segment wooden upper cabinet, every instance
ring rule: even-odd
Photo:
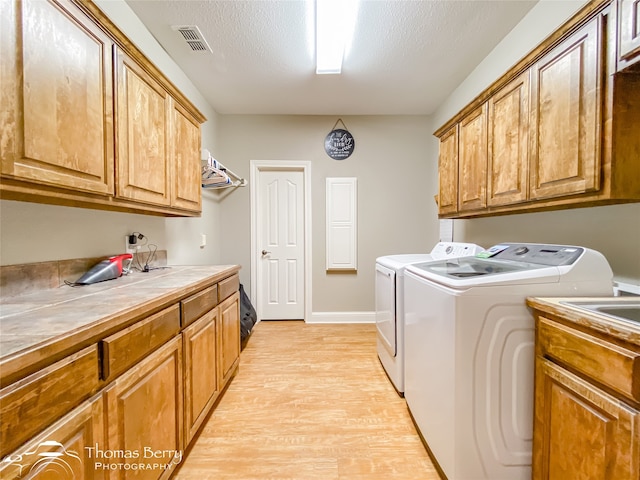
[[[601,159],[600,154],[602,88],[604,56],[603,44],[604,18],[598,15],[541,58],[532,68],[532,107],[530,136],[532,144],[531,157],[530,198],[540,199],[577,194],[598,190],[600,186]]]
[[[617,0],[617,9],[607,0],[595,0],[587,3],[582,9],[434,133],[440,140],[440,218],[465,218],[640,201],[640,180],[637,163],[640,153],[640,95],[640,63],[626,68],[639,57],[634,46],[629,61],[619,59],[617,47],[623,44],[621,37],[637,38],[640,0]],[[456,150],[452,149],[453,139],[446,138],[457,128]],[[457,208],[449,200],[457,187],[458,191]],[[454,179],[451,168],[457,160],[458,179]],[[617,28],[627,28],[626,33],[620,33]]]
[[[7,0],[0,2],[0,175],[0,193],[3,199],[164,215],[194,216],[200,213],[200,124],[206,120],[202,114],[132,43],[91,0]]]
[[[172,134],[171,163],[173,170],[172,175],[171,206],[197,211],[201,211],[201,176],[200,147],[201,143],[200,124],[190,113],[177,102],[172,102]]]
[[[3,176],[38,184],[104,195],[114,195],[113,179],[114,159],[112,93],[112,40],[83,14],[73,2],[66,0],[25,0],[20,2],[0,1],[1,32],[0,103],[2,140],[0,148]]]
[[[480,209],[486,207],[487,163],[487,104],[485,103],[460,121],[459,126],[458,161],[458,207],[459,211]]]
[[[529,147],[528,142],[529,120],[529,84],[530,70],[527,70],[500,90],[488,100],[489,125],[488,130],[488,180],[487,205],[492,206],[507,205],[525,201],[528,197],[528,157]]]
[[[640,0],[618,0],[618,13],[619,69],[625,68],[636,62],[640,61]]]
[[[439,164],[439,183],[438,206],[440,215],[452,213],[456,212],[458,208],[458,128],[456,124],[440,137]]]
[[[120,50],[117,53],[117,99],[116,108],[118,127],[118,149],[117,168],[118,176],[117,193],[118,197],[162,205],[170,205],[170,158],[169,131],[171,111],[171,100],[168,93],[159,82],[145,71],[138,63]]]

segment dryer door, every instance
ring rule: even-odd
[[[396,339],[397,335],[395,294],[396,290],[396,272],[379,264],[376,264],[375,292],[376,314],[376,321],[378,338],[391,355],[395,357],[397,352],[397,344]]]

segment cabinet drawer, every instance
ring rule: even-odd
[[[239,290],[239,274],[234,274],[234,275],[223,280],[218,283],[218,301],[220,302],[225,299],[232,295]]]
[[[190,324],[199,318],[218,304],[218,286],[216,284],[186,299],[181,302],[182,312],[182,326],[184,327]]]
[[[179,305],[176,304],[133,325],[122,331],[108,337],[101,342],[102,350],[102,379],[110,380],[134,364],[156,348],[163,344],[178,333],[180,329],[180,314]]]
[[[640,353],[619,346],[540,317],[538,328],[538,337],[542,354],[578,371],[630,398],[640,401]]]
[[[37,433],[68,412],[98,389],[99,379],[98,348],[93,345],[9,386],[0,391],[0,453],[2,457],[22,444]]]

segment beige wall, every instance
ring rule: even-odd
[[[336,122],[336,117],[310,116],[220,116],[220,137],[223,141],[220,160],[237,173],[249,178],[250,160],[287,160],[310,161],[312,174],[313,312],[374,311],[374,280],[375,258],[384,254],[422,252],[429,251],[438,238],[435,204],[433,200],[437,171],[425,158],[426,144],[429,134],[427,118],[418,116],[390,117],[341,117],[356,141],[354,153],[347,160],[335,161],[324,153],[324,139]],[[325,273],[325,177],[358,177],[358,273]],[[222,203],[221,216],[225,231],[222,243],[224,255],[230,261],[243,265],[242,281],[250,292],[250,193],[248,187],[234,191]]]

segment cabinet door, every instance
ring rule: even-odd
[[[489,173],[487,202],[489,206],[509,205],[527,200],[528,190],[528,161],[529,97],[529,69],[491,97],[488,102],[489,127],[488,132],[488,169]]]
[[[534,455],[533,478],[537,480],[637,480],[639,475],[640,453],[640,412],[634,409],[573,374],[541,357],[536,358],[536,407],[534,433]]]
[[[486,207],[487,163],[487,103],[473,111],[459,123],[458,189],[458,205],[459,211],[465,211],[481,209]]]
[[[111,459],[110,463],[116,464],[145,465],[143,469],[136,469],[116,466],[106,472],[111,480],[168,478],[182,459],[183,439],[183,402],[182,339],[178,336],[147,357],[113,382],[106,390],[108,451],[131,452],[124,458]]]
[[[172,152],[171,164],[173,169],[172,180],[172,192],[171,205],[180,208],[188,209],[194,211],[201,211],[201,173],[200,150],[201,141],[200,134],[200,124],[181,105],[174,101],[172,105],[172,126],[171,130]]]
[[[0,8],[1,25],[0,108],[0,130],[3,136],[0,145],[2,175],[41,184],[106,195],[114,195],[114,153],[112,95],[112,43],[105,33],[90,21],[75,4],[67,0],[25,0],[21,2],[2,0]]]
[[[15,452],[4,459],[0,466],[0,478],[7,480],[29,479],[34,480],[58,479],[97,480],[104,478],[104,471],[95,465],[101,461],[96,458],[96,447],[105,449],[104,436],[103,400],[101,394],[81,405]]]
[[[219,394],[218,381],[218,334],[218,308],[214,308],[184,330],[183,337],[185,392],[185,444],[189,443],[203,422]]]
[[[439,214],[442,215],[457,212],[458,206],[458,126],[455,125],[440,137],[439,166],[439,187],[438,202]]]
[[[624,63],[621,66],[625,67],[640,60],[640,0],[618,0],[618,23],[619,45],[619,59]]]
[[[117,97],[118,147],[117,166],[118,176],[117,193],[119,197],[152,204],[170,205],[170,149],[168,136],[171,111],[170,98],[165,89],[134,60],[121,51],[117,52]]]
[[[221,325],[221,387],[225,385],[234,374],[239,361],[240,349],[240,323],[239,300],[239,293],[237,292],[230,297],[223,301],[219,306]]]
[[[602,83],[602,69],[604,64],[603,43],[603,25],[602,16],[598,16],[573,34],[542,58],[533,68],[532,84],[531,157],[530,199],[539,199],[583,193],[598,190],[600,186],[600,154]]]

